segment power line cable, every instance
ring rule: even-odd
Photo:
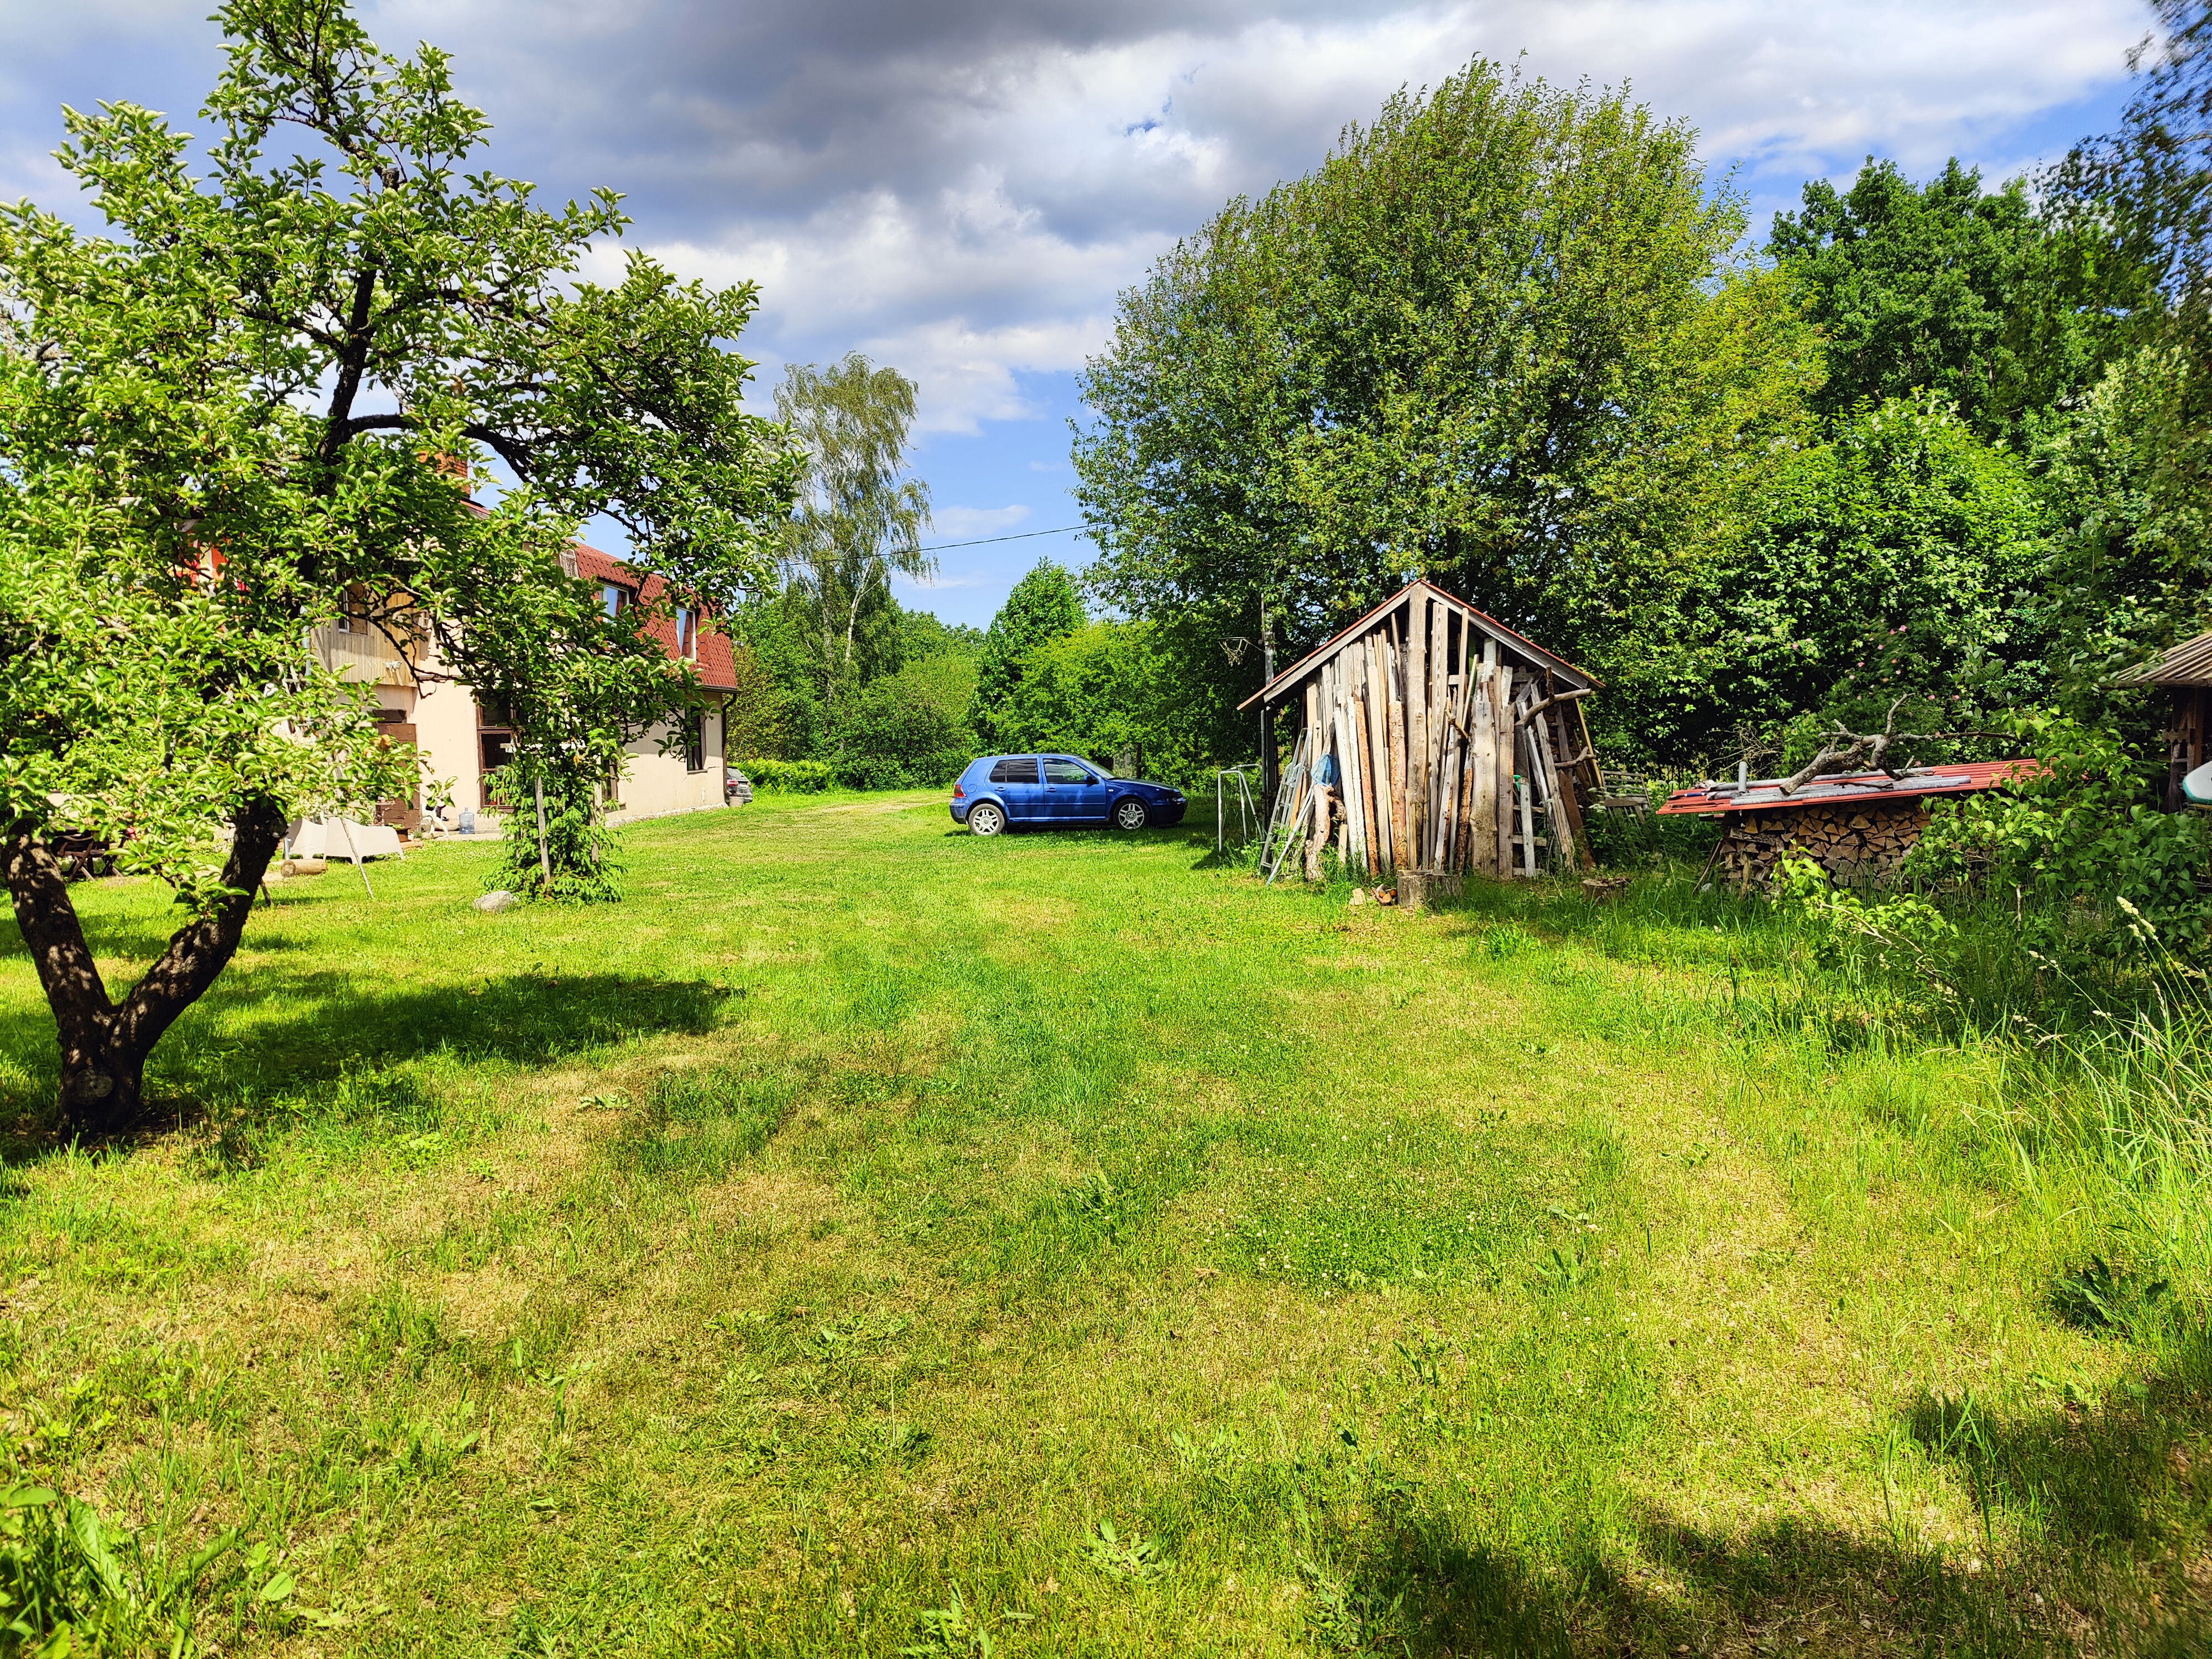
[[[923,552],[941,550],[1058,534],[1071,533],[1085,530],[1087,526],[1075,526],[945,544],[935,544],[920,549]]]

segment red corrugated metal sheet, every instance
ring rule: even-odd
[[[1970,793],[1988,790],[2012,778],[2034,773],[2041,763],[2029,758],[1922,768],[1895,779],[1878,771],[1820,777],[1786,798],[1779,793],[1780,780],[1752,780],[1740,788],[1732,781],[1709,781],[1674,793],[1656,810],[1662,814],[1717,814],[1735,811],[1786,811],[1810,806],[1863,802],[1907,801],[1932,796]]]

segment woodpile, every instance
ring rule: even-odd
[[[1332,846],[1346,868],[1371,876],[1410,872],[1439,880],[1467,871],[1534,876],[1543,864],[1592,866],[1582,814],[1598,782],[1580,702],[1596,688],[1593,678],[1427,582],[1416,581],[1269,683],[1253,700],[1293,706],[1302,720],[1277,817],[1293,838],[1275,867],[1300,859],[1309,876],[1318,875],[1322,847]]]
[[[1878,886],[1893,875],[1929,820],[1928,812],[1918,799],[1908,799],[1887,802],[1850,801],[1730,815],[1717,860],[1725,879],[1740,889],[1767,884],[1779,859],[1794,851],[1814,859],[1840,884],[1854,887]]]

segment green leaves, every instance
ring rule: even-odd
[[[731,348],[757,303],[755,289],[686,284],[635,252],[611,285],[580,280],[585,253],[624,224],[611,191],[548,210],[527,185],[478,166],[487,122],[453,94],[447,58],[429,46],[404,59],[379,51],[340,0],[234,0],[220,12],[228,62],[203,113],[216,125],[205,177],[191,173],[185,137],[133,105],[68,112],[60,159],[108,222],[106,236],[88,236],[27,203],[0,209],[0,825],[20,841],[74,830],[108,841],[120,866],[160,876],[204,927],[179,935],[131,1004],[147,1046],[228,962],[276,824],[313,813],[361,815],[423,788],[411,752],[381,741],[370,679],[459,680],[513,715],[519,757],[507,784],[545,785],[564,826],[568,881],[604,894],[611,867],[594,829],[600,791],[629,742],[695,702],[695,673],[662,647],[653,626],[678,605],[727,607],[766,581],[799,465],[779,429],[741,408],[752,364]],[[579,522],[605,513],[629,529],[641,602],[616,616],[562,567]],[[107,1030],[105,992],[82,970],[57,1017],[82,1034]],[[375,640],[365,671],[331,650],[342,597],[349,632]],[[224,842],[258,849],[226,878]],[[76,927],[64,913],[50,929],[65,955]],[[16,860],[19,908],[37,859]],[[131,1098],[143,1051],[119,1062]]]
[[[1428,574],[1547,645],[1574,653],[1650,633],[1679,586],[1678,568],[1724,532],[1742,490],[1791,447],[1805,424],[1801,395],[1819,376],[1818,349],[1784,283],[1732,264],[1741,210],[1726,190],[1710,192],[1689,132],[1614,93],[1561,92],[1478,61],[1428,94],[1395,98],[1312,174],[1227,208],[1123,296],[1115,340],[1083,380],[1095,423],[1075,445],[1080,495],[1104,550],[1089,580],[1113,609],[1159,623],[1183,686],[1205,685],[1217,743],[1233,744],[1227,710],[1255,684],[1261,610],[1293,649],[1315,643],[1414,574]]]
[[[1041,647],[1075,634],[1086,622],[1081,599],[1066,569],[1048,560],[1042,561],[1015,585],[988,630],[979,661],[970,721],[985,749],[1032,742],[1013,706],[1032,654]]]

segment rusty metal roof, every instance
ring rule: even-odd
[[[2039,763],[2031,758],[1913,769],[1897,779],[1878,771],[1817,777],[1786,798],[1780,792],[1781,779],[1751,780],[1741,786],[1732,781],[1708,781],[1674,793],[1656,809],[1661,814],[1713,814],[1752,811],[1782,811],[1844,803],[1914,801],[1928,796],[1978,793],[2039,769]]]
[[[2212,633],[2205,633],[2176,645],[2149,661],[2116,676],[2117,684],[2132,685],[2150,684],[2169,686],[2191,685],[2212,685]]]

